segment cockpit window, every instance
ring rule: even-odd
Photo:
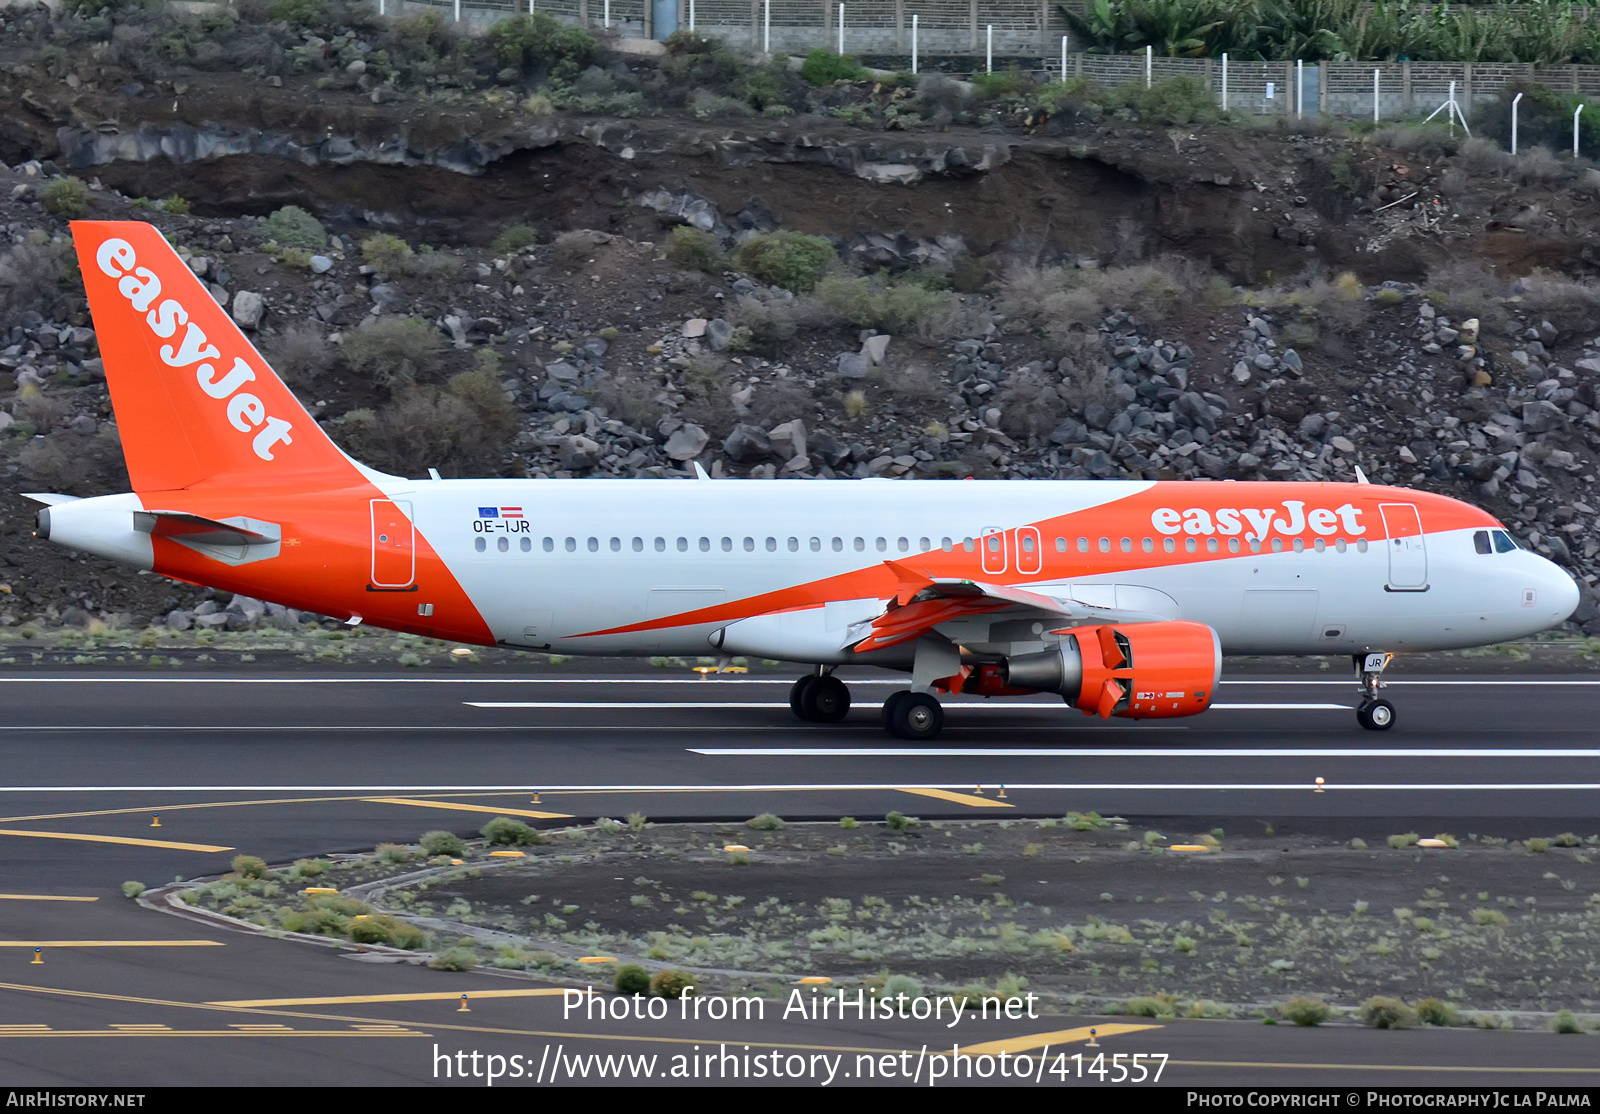
[[[1511,552],[1518,548],[1517,544],[1505,530],[1495,530],[1493,534],[1495,552],[1502,553]]]
[[[1489,530],[1479,530],[1474,533],[1473,538],[1475,550],[1476,554],[1488,554],[1492,552]]]

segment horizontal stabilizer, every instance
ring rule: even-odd
[[[23,492],[21,497],[46,506],[53,506],[77,500],[80,497],[54,493],[33,493]]]

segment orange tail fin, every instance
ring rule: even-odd
[[[146,223],[78,221],[71,225],[132,484],[139,491],[175,490],[213,481],[239,485],[287,485],[341,483],[361,479],[359,467],[335,446],[157,229]]]

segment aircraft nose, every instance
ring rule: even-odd
[[[1573,614],[1580,601],[1580,592],[1575,580],[1555,563],[1545,561],[1546,584],[1541,592],[1541,603],[1547,604],[1551,617],[1552,625],[1563,622]]]

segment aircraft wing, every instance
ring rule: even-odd
[[[1154,622],[1171,618],[1167,615],[1099,606],[1019,588],[966,579],[929,577],[899,562],[885,562],[899,578],[901,589],[882,614],[871,621],[870,633],[853,647],[858,652],[882,649],[914,639],[948,621],[979,614],[1004,612],[1007,619],[1033,619],[1045,623],[1053,633],[1088,624]]]

